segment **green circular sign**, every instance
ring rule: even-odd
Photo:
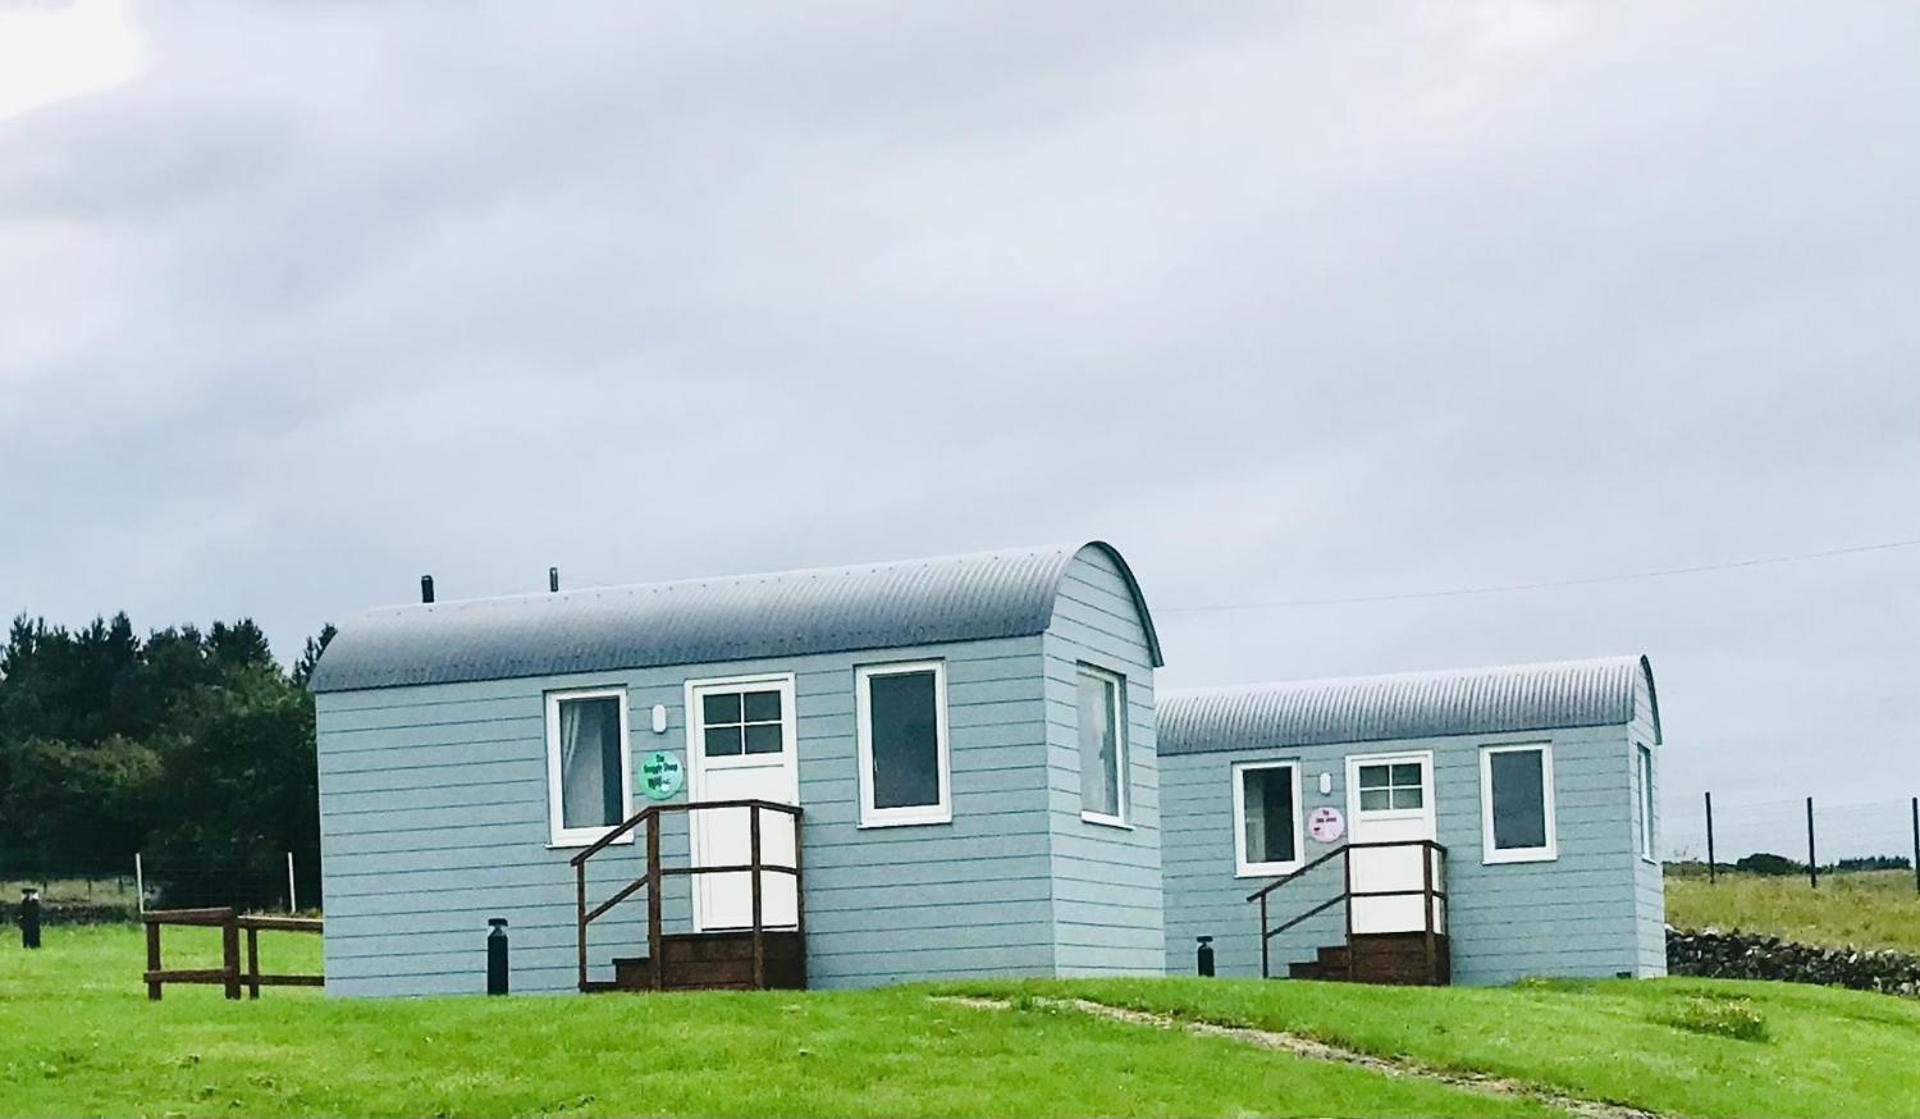
[[[640,768],[642,790],[647,797],[656,800],[668,800],[680,792],[684,785],[684,767],[676,756],[666,751],[652,751],[643,758]]]

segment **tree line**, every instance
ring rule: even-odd
[[[76,877],[127,866],[136,850],[153,866],[230,866],[235,890],[285,880],[287,852],[295,856],[302,905],[319,904],[319,837],[313,703],[304,685],[334,629],[323,627],[288,670],[274,658],[265,635],[253,621],[170,627],[139,638],[125,613],[72,630],[21,615],[12,622],[0,654],[0,851],[6,876]],[[268,899],[235,896],[225,903],[250,904]]]

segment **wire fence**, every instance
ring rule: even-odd
[[[37,892],[48,912],[79,920],[133,920],[148,908],[231,907],[255,913],[314,912],[320,904],[319,868],[315,860],[303,862],[288,852],[263,849],[219,856],[137,853],[105,858],[58,858],[0,848],[0,904],[16,903],[28,889]]]
[[[1661,825],[1666,862],[1677,870],[1705,872],[1732,869],[1764,874],[1805,875],[1816,881],[1817,875],[1872,870],[1913,870],[1920,859],[1920,798],[1909,797],[1879,801],[1828,804],[1811,797],[1755,802],[1718,802],[1708,792],[1688,810],[1670,808]]]

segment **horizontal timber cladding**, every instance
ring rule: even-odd
[[[1628,790],[1630,802],[1632,842],[1637,853],[1641,840],[1641,803],[1637,791],[1639,746],[1647,746],[1653,758],[1653,796],[1649,798],[1653,809],[1654,859],[1635,858],[1635,916],[1638,951],[1636,973],[1641,976],[1665,976],[1667,972],[1663,867],[1657,860],[1661,847],[1659,808],[1660,766],[1664,749],[1651,678],[1642,678],[1636,688],[1634,721],[1629,725],[1625,759],[1631,775]]]
[[[1182,754],[1160,758],[1165,820],[1166,967],[1173,974],[1193,974],[1197,936],[1213,936],[1219,974],[1248,976],[1260,974],[1258,907],[1244,899],[1273,878],[1236,876],[1231,793],[1232,765],[1250,761],[1298,761],[1303,813],[1326,804],[1347,813],[1346,762],[1348,755],[1432,751],[1437,841],[1448,848],[1446,871],[1453,978],[1458,984],[1502,983],[1527,975],[1611,976],[1623,971],[1645,973],[1638,913],[1632,802],[1626,775],[1627,727],[1617,726]],[[1481,746],[1544,742],[1552,747],[1558,858],[1542,862],[1483,864],[1479,753]],[[1271,973],[1285,976],[1287,963],[1313,959],[1316,948],[1344,943],[1344,910],[1336,907],[1271,940]],[[1341,860],[1334,859],[1270,895],[1270,926],[1279,924],[1342,892]],[[1303,837],[1307,861],[1337,847]],[[1322,772],[1331,780],[1331,793],[1319,792]]]
[[[686,761],[686,680],[792,672],[795,677],[797,760],[802,805],[810,983],[828,988],[945,975],[1046,975],[1056,970],[1055,847],[1050,829],[1048,659],[1041,635],[861,653],[319,694],[317,704],[324,865],[329,905],[326,962],[330,992],[349,995],[425,994],[483,990],[487,919],[508,917],[515,991],[571,991],[575,980],[574,847],[548,847],[544,695],[551,690],[613,685],[628,688],[633,761],[659,749]],[[952,823],[875,829],[858,827],[854,667],[934,657],[947,663]],[[610,980],[612,957],[645,954],[645,898],[638,894],[592,925],[589,952],[592,978]],[[590,906],[645,870],[641,843],[613,847],[590,862]],[[669,932],[691,928],[691,888],[683,878],[663,888],[664,919]],[[1151,739],[1150,676],[1143,676],[1133,718],[1147,745],[1142,804],[1151,805]],[[666,816],[661,845],[666,866],[687,864],[687,820]],[[1071,914],[1091,930],[1070,944],[1099,943],[1108,913],[1089,909]],[[669,709],[667,732],[653,734],[650,710],[657,703]],[[1159,939],[1156,889],[1150,936]],[[1135,904],[1146,897],[1144,883],[1132,884]]]
[[[1051,887],[1055,970],[1059,975],[1162,974],[1164,965],[1161,866],[1160,785],[1156,740],[1153,640],[1135,606],[1129,579],[1106,552],[1082,549],[1062,579],[1051,626],[1044,638],[1044,681],[1047,778],[1044,805],[1052,842]],[[1119,828],[1082,820],[1077,696],[1080,664],[1087,664],[1124,678],[1127,762],[1127,827]]]

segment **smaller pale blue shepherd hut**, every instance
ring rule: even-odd
[[[1500,983],[1524,976],[1651,976],[1665,973],[1662,871],[1657,857],[1657,774],[1662,735],[1653,675],[1645,657],[1607,659],[1228,688],[1162,696],[1158,724],[1168,970],[1191,971],[1198,937],[1212,937],[1219,973],[1404,982]]]

